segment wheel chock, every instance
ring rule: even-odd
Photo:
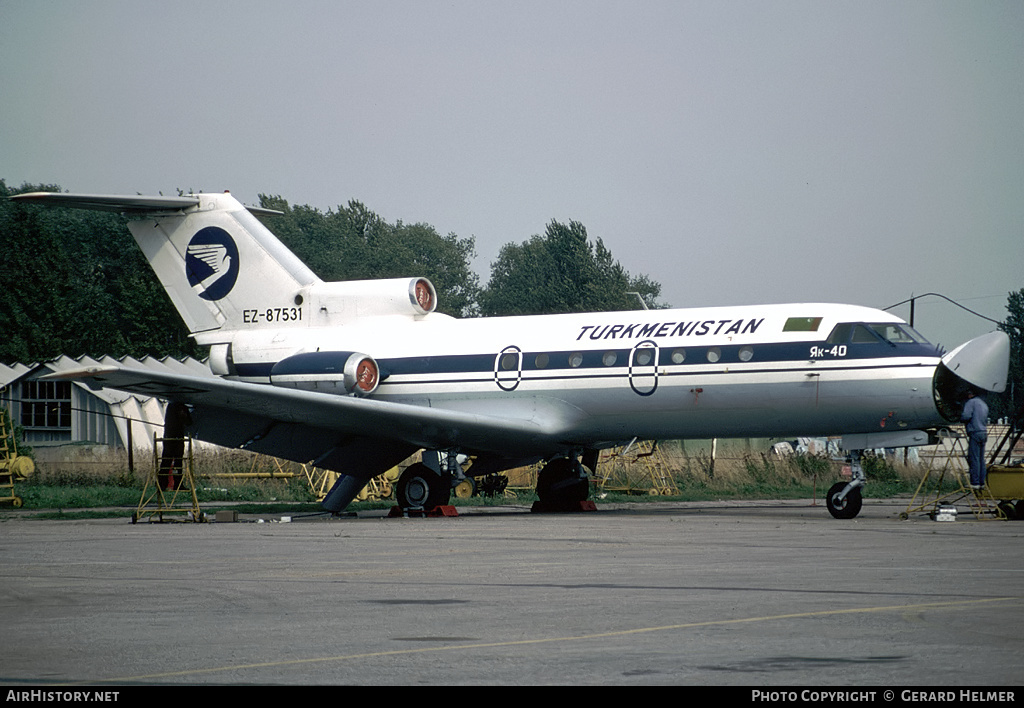
[[[531,513],[575,513],[597,511],[596,504],[589,499],[584,501],[578,501],[562,503],[554,502],[547,502],[535,501],[531,508]]]
[[[404,517],[419,518],[455,517],[459,516],[455,507],[451,505],[441,505],[429,510],[421,509],[411,509],[404,511],[398,506],[392,507],[388,514],[389,518]]]

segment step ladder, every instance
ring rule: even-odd
[[[8,410],[0,407],[0,503],[10,503],[15,508],[23,507],[23,501],[15,492],[14,483],[16,478],[21,479],[27,477],[32,471],[34,467],[30,458],[18,456],[15,442],[13,421]]]
[[[137,508],[130,518],[133,524],[146,519],[151,522],[182,521],[199,523],[207,520],[205,514],[200,510],[196,493],[193,465],[192,438],[162,438],[154,435],[154,453],[153,464],[149,473]],[[180,454],[160,455],[168,446],[179,446]]]
[[[924,513],[934,518],[939,515],[941,508],[966,503],[977,520],[1008,519],[1007,511],[992,495],[987,486],[972,490],[968,471],[962,463],[966,458],[966,436],[949,430],[945,438],[951,441],[948,453],[945,457],[933,458],[905,511],[900,514],[900,519],[907,519],[913,513]],[[936,460],[941,460],[941,466],[935,470]]]

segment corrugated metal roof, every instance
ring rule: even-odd
[[[17,363],[10,365],[0,364],[0,386],[7,386],[42,367],[57,373],[85,367],[93,367],[116,364],[158,371],[168,371],[199,376],[214,376],[205,361],[189,357],[180,360],[172,357],[154,357],[148,356],[138,359],[128,356],[119,358],[108,356],[104,356],[98,359],[83,355],[77,358],[63,355],[53,360],[31,364]],[[107,389],[93,390],[84,384],[76,382],[77,385],[91,391],[98,397],[109,402],[122,401],[132,394]]]
[[[20,363],[16,363],[10,366],[0,363],[0,387],[4,387],[21,376],[36,365],[28,365]]]
[[[198,376],[214,377],[206,362],[192,358],[178,359],[171,357],[118,358],[105,356],[98,359],[86,356],[75,357],[61,356],[54,360],[32,364],[17,363],[10,365],[0,364],[0,389],[15,385],[23,378],[48,373],[58,373],[85,367],[97,367],[116,364],[155,371],[170,371]],[[134,434],[134,444],[146,447],[151,447],[153,433],[162,431],[165,403],[157,398],[111,389],[92,389],[85,382],[73,381],[74,386],[101,401],[109,408],[123,443],[127,442],[127,431],[128,419],[132,422]],[[7,393],[11,398],[18,398],[18,388]]]

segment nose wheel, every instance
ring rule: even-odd
[[[859,487],[850,487],[850,483],[840,482],[832,486],[829,490],[826,497],[826,506],[833,517],[839,519],[851,519],[857,516],[862,507],[862,495]]]

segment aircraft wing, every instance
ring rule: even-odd
[[[118,366],[105,366],[77,369],[49,375],[48,379],[82,380],[95,388],[109,388],[186,403],[192,407],[191,433],[199,439],[229,447],[235,447],[315,465],[368,479],[390,468],[420,448],[441,449],[457,447],[468,452],[520,458],[564,449],[566,443],[559,439],[571,423],[575,409],[563,411],[555,401],[549,409],[533,404],[529,411],[504,417],[293,389],[283,387],[226,380],[220,378],[151,371]]]

